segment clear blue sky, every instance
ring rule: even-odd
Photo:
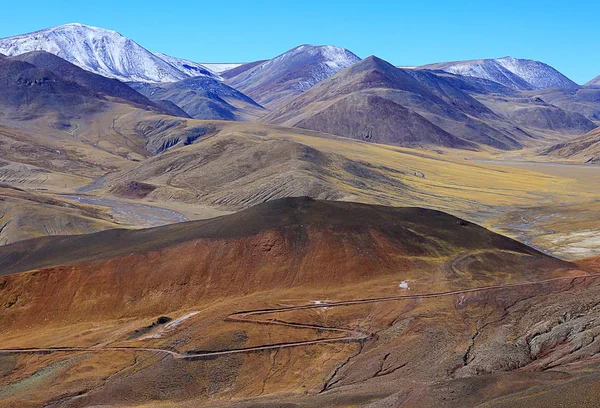
[[[71,22],[77,22],[115,30],[153,51],[202,62],[239,62],[270,58],[302,43],[335,45],[347,48],[363,58],[373,54],[397,65],[413,65],[452,60],[511,56],[541,60],[555,67],[580,84],[600,74],[600,53],[598,49],[600,38],[600,0],[557,1],[553,0],[498,0],[494,1],[400,0],[357,1],[319,0],[290,1],[232,0],[219,1],[185,0],[162,1],[152,0],[93,1],[81,0],[36,0],[18,1],[0,0],[0,38]]]

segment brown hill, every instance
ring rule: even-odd
[[[308,244],[311,232],[321,230],[333,231],[348,237],[341,240],[350,243],[353,239],[366,240],[364,250],[370,247],[376,252],[376,241],[369,243],[367,237],[381,237],[401,249],[399,256],[446,256],[457,251],[472,250],[494,250],[507,251],[550,259],[531,248],[478,226],[437,211],[414,208],[397,208],[345,202],[321,201],[303,197],[271,201],[234,214],[213,219],[177,224],[147,230],[114,230],[78,236],[48,237],[25,241],[0,247],[0,270],[5,274],[58,265],[65,265],[124,256],[134,253],[147,253],[171,247],[195,240],[229,241],[267,234],[272,231],[282,239],[282,244],[302,247]]]
[[[118,227],[111,217],[100,209],[92,206],[77,204],[45,194],[31,192],[13,188],[0,184],[0,246],[14,242],[49,235],[82,234],[90,233]]]
[[[560,159],[569,159],[592,164],[600,163],[600,127],[590,132],[583,136],[573,139],[569,141],[557,144],[543,151],[540,155],[548,156]]]
[[[330,105],[327,109],[321,111],[310,117],[300,121],[295,126],[306,129],[312,129],[328,133],[350,137],[354,139],[386,144],[417,147],[424,146],[437,146],[451,148],[476,149],[476,145],[456,137],[431,123],[421,116],[388,99],[375,95],[352,95]]]

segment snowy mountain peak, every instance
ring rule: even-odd
[[[56,55],[86,70],[108,77],[128,81],[155,82],[174,82],[191,77],[189,73],[185,72],[115,31],[76,23],[71,23],[26,34],[0,39],[0,53],[11,56],[18,55],[32,51],[46,51]],[[212,75],[207,69],[207,75]]]
[[[273,64],[288,59],[298,59],[311,60],[318,59],[319,61],[336,70],[340,70],[352,65],[361,59],[348,50],[343,48],[328,45],[320,46],[305,44],[292,49],[265,63],[266,64]]]
[[[295,84],[298,91],[305,91],[316,84],[341,70],[350,66],[361,60],[360,58],[348,50],[342,48],[331,46],[317,46],[305,44],[294,48],[272,59],[267,61],[251,70],[247,74],[248,77],[253,77],[256,72],[266,71],[275,76],[282,75],[287,76],[297,71],[299,81]]]
[[[360,61],[359,57],[345,49],[332,46],[317,46],[305,44],[296,47],[272,59],[251,67],[228,79],[229,85],[245,93],[262,105],[271,107],[281,105],[295,96],[307,90],[319,82],[342,70]]]
[[[459,75],[475,77],[490,80],[511,88],[519,90],[528,90],[550,88],[567,88],[578,87],[575,83],[554,68],[544,63],[537,61],[506,56],[501,58],[450,62],[426,65],[420,68],[433,69],[439,69],[451,73]]]

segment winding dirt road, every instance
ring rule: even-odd
[[[341,333],[340,337],[318,338],[313,340],[284,342],[236,349],[201,351],[190,351],[183,353],[165,349],[121,346],[117,347],[63,347],[41,348],[22,348],[0,349],[0,354],[33,354],[124,351],[129,352],[146,352],[169,355],[177,359],[210,359],[222,356],[243,353],[268,351],[278,349],[307,346],[318,344],[349,342],[361,342],[373,336],[374,334],[346,328],[321,326],[308,324],[287,322],[275,319],[260,319],[256,317],[289,311],[349,306],[372,303],[416,299],[424,299],[458,295],[493,290],[536,285],[558,281],[585,279],[599,277],[600,274],[587,273],[583,275],[553,278],[532,282],[497,285],[445,292],[361,299],[313,304],[315,303],[295,306],[237,312],[228,316],[225,320],[232,322],[282,326],[303,329],[309,329],[328,332]]]

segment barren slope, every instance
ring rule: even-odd
[[[600,129],[595,129],[587,134],[578,138],[573,139],[569,141],[555,145],[544,151],[540,154],[559,159],[569,159],[592,164],[600,163]]]

